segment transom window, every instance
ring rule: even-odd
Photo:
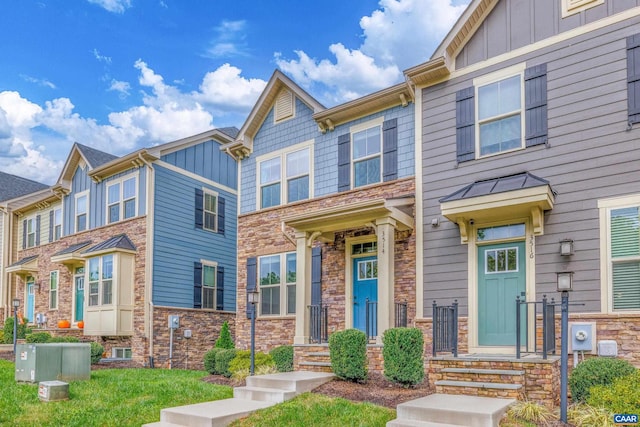
[[[377,260],[367,260],[363,261],[358,261],[357,265],[358,267],[358,280],[365,280],[374,279],[378,277],[378,265]]]
[[[58,271],[50,271],[50,278],[49,285],[50,283],[49,296],[49,309],[53,310],[59,308],[57,307],[58,299]]]
[[[212,309],[216,309],[216,266],[212,265],[208,265],[204,264],[202,270],[202,308]]]
[[[87,201],[89,196],[85,193],[83,194],[76,195],[75,204],[75,231],[79,232],[83,231],[87,229],[87,223],[88,205]]]
[[[485,273],[488,274],[494,273],[517,272],[518,270],[518,250],[517,246],[512,248],[504,248],[485,251]]]
[[[310,146],[300,149],[283,153],[276,157],[261,161],[259,161],[259,176],[260,208],[266,208],[281,205],[283,200],[288,203],[309,199],[310,195],[310,169],[311,171]]]
[[[108,222],[111,223],[130,218],[135,217],[136,213],[136,177],[131,177],[108,185],[107,190],[107,198]]]
[[[89,259],[89,295],[88,306],[111,305],[113,301],[113,278],[114,254],[111,254]]]
[[[379,182],[381,181],[381,126],[375,126],[364,130],[353,133],[352,138],[353,149],[352,154],[354,183],[354,187],[362,186]]]
[[[477,87],[477,112],[478,118],[477,122],[479,139],[479,150],[480,156],[485,156],[521,148],[523,139],[523,115],[522,74],[517,74],[500,80],[491,82]]]
[[[613,310],[640,310],[640,207],[634,206],[610,210],[610,252],[612,283],[612,300]]]
[[[372,242],[360,243],[352,245],[352,254],[354,255],[370,253],[377,253],[377,243],[378,242],[374,241]]]
[[[485,241],[507,239],[513,238],[524,237],[525,235],[525,224],[512,224],[508,225],[505,225],[480,228],[477,231],[477,241]]]
[[[204,229],[216,232],[218,227],[218,220],[217,216],[218,208],[218,198],[216,193],[210,192],[205,190],[203,194],[203,227]]]
[[[60,208],[56,208],[58,209],[54,209],[53,216],[53,222],[54,220],[53,229],[53,240],[55,241],[59,240],[62,236],[62,209]]]
[[[260,315],[284,315],[295,314],[296,288],[296,253],[286,253],[261,257],[259,260],[259,270],[258,274],[260,287]]]

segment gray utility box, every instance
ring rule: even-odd
[[[44,381],[60,380],[67,381],[86,380],[90,379],[90,343],[44,343],[42,344],[22,344],[17,346],[15,366],[16,370],[15,381],[38,383]]]

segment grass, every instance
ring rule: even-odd
[[[319,394],[309,393],[304,393],[282,404],[258,411],[245,418],[232,423],[230,427],[246,427],[255,426],[266,427],[299,426],[311,427],[316,426],[328,427],[357,426],[385,426],[388,421],[396,418],[397,411],[368,403],[355,403],[345,399],[337,398],[330,398]]]
[[[71,382],[69,386],[70,400],[57,402],[41,402],[38,397],[38,385],[18,383],[14,381],[14,364],[0,359],[0,426],[119,426],[137,426],[159,420],[160,410],[164,408],[233,397],[231,387],[210,384],[200,380],[208,374],[203,371],[195,371],[152,369],[112,369],[91,371],[91,381],[81,381]]]

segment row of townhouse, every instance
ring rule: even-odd
[[[180,315],[180,330],[193,329],[193,339],[176,341],[178,355],[189,347],[200,356],[212,344],[224,319],[233,326],[238,347],[249,346],[252,308],[247,302],[247,290],[259,290],[260,302],[256,305],[258,348],[263,350],[294,343],[298,368],[310,343],[326,341],[328,334],[346,328],[362,329],[371,337],[371,366],[376,368],[383,331],[398,324],[421,327],[429,344],[432,336],[432,304],[459,303],[460,351],[467,353],[513,354],[515,350],[516,297],[538,302],[545,296],[556,297],[557,272],[573,272],[571,320],[593,323],[599,340],[616,340],[621,356],[640,364],[640,145],[636,123],[640,122],[640,0],[473,0],[429,60],[405,71],[404,83],[328,109],[281,72],[275,71],[241,129],[219,129],[117,158],[76,144],[53,191],[17,197],[2,204],[15,249],[4,260],[2,304],[6,311],[12,295],[24,300],[27,314],[44,313],[52,324],[58,317],[85,321],[84,335],[100,337],[115,354],[129,348],[134,360],[166,362],[169,352],[168,314]],[[535,315],[532,311],[521,333],[524,341],[536,342]],[[574,250],[565,256],[559,252],[560,241],[572,241]]]

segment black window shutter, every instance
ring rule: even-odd
[[[461,90],[456,93],[456,138],[457,162],[463,162],[475,159],[475,116],[474,93],[474,86]]]
[[[397,179],[398,160],[397,153],[398,140],[397,123],[397,119],[393,119],[383,122],[383,181],[385,182]]]
[[[49,243],[53,242],[53,238],[54,226],[53,221],[54,223],[54,212],[52,209],[49,213]]]
[[[35,223],[36,221],[35,240],[35,246],[39,246],[40,244],[40,234],[41,220],[41,216],[37,214]]]
[[[640,122],[640,33],[627,38],[627,75],[628,97],[628,122],[630,125]]]
[[[203,228],[203,199],[204,193],[201,189],[197,188],[195,190],[195,227],[201,229]]]
[[[338,137],[338,191],[340,192],[350,190],[350,134],[345,134]]]
[[[26,249],[27,247],[27,220],[23,220],[23,237],[22,235],[23,240],[22,245],[23,249]]]
[[[247,262],[246,271],[247,275],[246,280],[246,290],[251,291],[256,290],[257,286],[257,258],[251,257],[247,258]],[[248,294],[246,297],[246,312],[247,318],[251,318],[252,312],[255,308],[248,301]]]
[[[224,267],[219,266],[217,269],[216,274],[216,310],[224,310]]]
[[[322,301],[321,284],[322,256],[321,247],[312,247],[311,272],[311,305],[320,305]]]
[[[198,262],[194,262],[194,299],[193,308],[202,308],[202,263]]]
[[[526,69],[524,74],[525,94],[525,135],[526,147],[529,147],[546,143],[548,130],[547,117],[547,67],[545,63]]]
[[[225,199],[221,197],[218,197],[218,233],[224,236],[225,232]]]

